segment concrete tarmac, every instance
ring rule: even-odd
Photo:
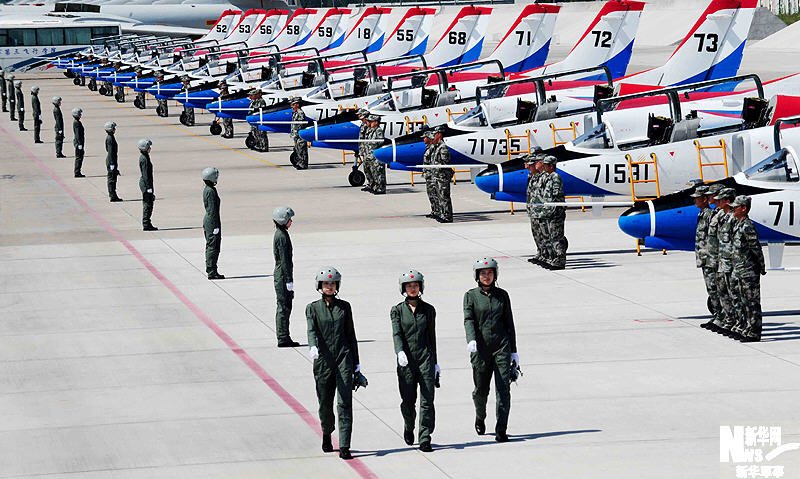
[[[0,478],[26,477],[107,479],[172,478],[499,477],[596,478],[735,478],[735,464],[720,462],[720,426],[782,426],[782,443],[800,442],[800,316],[797,271],[772,271],[762,279],[764,342],[744,345],[697,327],[707,320],[704,285],[691,253],[650,251],[637,258],[633,241],[616,228],[617,209],[606,209],[601,217],[570,210],[567,225],[570,249],[565,271],[547,272],[525,261],[534,251],[526,216],[486,197],[465,180],[452,187],[455,223],[443,226],[423,217],[430,209],[421,176],[412,187],[407,173],[389,172],[388,195],[376,197],[349,186],[339,152],[311,148],[308,172],[290,167],[288,135],[271,135],[272,151],[262,155],[244,148],[245,125],[237,122],[234,140],[209,135],[210,114],[198,114],[195,128],[180,126],[174,104],[169,119],[155,117],[153,100],[145,112],[90,92],[57,75],[31,75],[24,79],[25,91],[35,82],[41,87],[45,144],[34,145],[31,132],[21,132],[6,117],[0,118],[0,417]],[[293,338],[306,344],[305,305],[319,297],[313,286],[316,268],[334,264],[343,274],[341,297],[352,303],[363,368],[370,386],[354,393],[353,462],[321,452],[316,397],[307,348],[277,349],[275,337],[271,210],[286,203],[297,212],[292,230],[297,295],[290,328]],[[489,254],[500,261],[499,284],[511,293],[524,377],[512,387],[511,443],[496,444],[492,434],[477,436],[473,429],[472,383],[461,312],[462,293],[473,286],[471,261]],[[437,334],[443,386],[437,390],[434,452],[426,454],[404,444],[388,308],[401,301],[396,277],[410,266],[426,274],[425,298],[438,309]],[[204,271],[202,168],[219,167],[223,233],[220,272],[229,279],[209,282]],[[50,96],[62,95],[67,134],[65,153],[71,153],[71,108],[83,107],[87,141],[83,180],[72,178],[72,158],[54,159]],[[142,232],[136,141],[152,137],[156,200],[153,221],[160,231]],[[117,121],[123,203],[109,203],[106,190],[103,123]],[[785,466],[785,477],[800,477],[800,451],[789,451],[765,464]],[[800,268],[800,249],[788,247],[783,263]],[[486,429],[494,430],[492,396]]]

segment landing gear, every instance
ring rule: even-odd
[[[213,122],[212,122],[209,128],[211,134],[215,136],[219,136],[222,132],[222,128],[220,124],[216,121],[215,121]]]
[[[348,181],[350,185],[354,187],[358,187],[364,185],[365,181],[365,174],[359,170],[357,165],[354,165],[351,172],[348,176]]]

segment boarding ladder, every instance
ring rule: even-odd
[[[628,167],[628,176],[630,183],[631,197],[632,201],[642,201],[655,199],[661,196],[658,169],[658,162],[656,153],[650,153],[649,159],[643,159],[633,160],[630,154],[626,154],[625,156]],[[656,196],[637,196],[636,191],[636,185],[644,183],[655,183],[656,191]],[[647,174],[644,179],[639,179],[638,167],[643,165],[646,169],[648,165],[652,165],[654,172],[654,178],[650,178]],[[637,174],[634,176],[634,167],[637,167]]]
[[[554,123],[550,123],[549,126],[551,130],[553,141],[553,148],[567,143],[570,141],[574,141],[577,137],[577,124],[574,122],[570,122],[570,127],[556,127]],[[562,141],[557,140],[557,132],[562,131],[572,131],[572,140]]]
[[[451,109],[450,108],[446,108],[447,118],[448,118],[448,122],[452,121],[453,116],[459,116],[465,114],[469,112],[469,109],[465,107],[462,111],[451,111]]]
[[[704,175],[704,168],[709,167],[720,166],[724,166],[724,178],[729,177],[729,170],[728,165],[726,143],[724,139],[720,139],[718,145],[702,146],[698,140],[694,140],[694,143],[697,153],[698,166],[700,178],[703,182],[706,182]],[[713,150],[718,148],[722,153],[722,161],[718,162],[703,162],[702,150]]]

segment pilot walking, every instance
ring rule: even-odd
[[[291,314],[294,295],[293,270],[293,251],[291,239],[288,230],[293,225],[294,210],[286,205],[274,208],[272,216],[275,227],[273,242],[274,270],[273,278],[276,295],[276,332],[279,348],[300,346],[290,336],[289,318]]]
[[[150,155],[152,144],[152,140],[146,138],[138,141],[137,147],[140,152],[139,162],[140,174],[139,186],[142,193],[142,200],[143,206],[142,219],[143,231],[155,231],[159,229],[152,224],[151,218],[154,206],[155,195],[154,192],[153,167]]]
[[[436,312],[434,307],[421,298],[424,288],[424,276],[418,271],[412,269],[401,274],[399,279],[400,293],[406,297],[403,301],[392,307],[390,311],[394,348],[397,359],[397,369],[398,383],[401,400],[401,413],[404,420],[404,441],[409,445],[414,444],[414,431],[416,415],[417,392],[419,388],[420,402],[419,437],[419,449],[424,452],[432,452],[431,438],[435,425],[434,393],[437,386],[440,369],[438,364],[435,325]]]
[[[431,183],[433,187],[437,213],[434,219],[441,223],[452,223],[453,219],[452,203],[450,192],[450,187],[454,171],[450,168],[445,167],[450,165],[450,156],[449,151],[443,140],[443,128],[437,127],[434,131],[434,136],[432,140],[432,151],[430,157],[431,164],[438,167],[433,169],[430,174],[431,178]],[[385,165],[381,164],[384,168],[384,177],[385,175]]]
[[[22,81],[16,81],[14,85],[15,86],[16,104],[18,119],[19,131],[27,131],[24,125],[25,114],[24,101],[24,95],[22,91]]]
[[[354,387],[366,386],[367,382],[361,373],[358,346],[354,325],[351,304],[337,297],[341,283],[341,275],[335,267],[328,267],[320,270],[316,275],[315,282],[317,291],[321,293],[322,298],[306,305],[306,313],[308,334],[309,356],[313,361],[313,370],[319,407],[318,412],[323,435],[322,448],[323,452],[332,452],[333,448],[331,436],[334,429],[335,418],[333,410],[334,395],[338,395],[337,406],[339,433],[339,457],[348,461],[353,457],[350,451],[352,427],[352,396]]]
[[[293,141],[293,152],[294,160],[292,163],[297,170],[304,170],[308,168],[308,145],[306,141],[299,136],[299,131],[307,125],[307,120],[303,111],[300,107],[300,97],[294,97],[291,101],[292,114],[291,119],[290,137]]]
[[[39,90],[39,86],[33,86],[31,89],[31,105],[34,130],[34,143],[44,143],[41,139],[41,127],[42,123],[41,110],[41,104],[38,96]]]
[[[542,205],[542,219],[546,225],[548,257],[543,266],[552,270],[561,270],[565,268],[568,243],[564,233],[566,211],[564,206]],[[543,175],[541,189],[541,199],[543,203],[564,203],[564,190],[562,181],[556,170],[557,158],[547,154],[542,160]]]
[[[751,204],[751,197],[743,195],[736,197],[731,205],[734,225],[732,238],[733,250],[733,271],[731,276],[735,297],[737,301],[737,322],[732,331],[739,337],[741,342],[757,342],[761,340],[762,324],[762,315],[760,295],[760,276],[766,274],[765,262],[758,234],[753,223],[748,216]]]
[[[371,175],[368,175],[368,180],[371,176],[372,183],[368,185],[370,192],[375,195],[382,195],[386,193],[386,172],[385,165],[377,160],[374,155],[374,150],[382,146],[384,139],[384,133],[380,125],[380,116],[371,114],[366,117],[368,128],[365,134],[365,141],[363,149],[365,166],[371,171]]]
[[[64,158],[67,156],[63,154],[64,130],[64,124],[63,115],[60,108],[62,100],[58,95],[52,98],[54,122],[54,135],[55,139],[54,143],[55,147],[56,158]]]
[[[110,121],[104,125],[104,129],[107,134],[105,141],[105,146],[107,153],[106,157],[107,177],[107,186],[110,202],[121,202],[122,200],[116,193],[117,178],[120,174],[118,163],[118,145],[115,137],[116,127],[116,122]]]
[[[209,280],[225,279],[224,275],[219,274],[217,264],[221,246],[220,198],[216,188],[219,176],[219,170],[215,167],[207,167],[202,172],[202,178],[205,185],[203,192],[203,202],[205,210],[205,214],[203,220],[204,235],[206,240],[205,259],[207,276]]]
[[[81,178],[86,176],[81,171],[85,153],[84,148],[85,142],[84,127],[81,121],[82,115],[82,108],[75,108],[71,111],[73,119],[73,144],[75,149],[74,170],[74,178]]]
[[[511,404],[510,383],[514,381],[520,359],[517,350],[515,328],[509,295],[506,291],[496,286],[498,271],[498,263],[493,258],[485,257],[477,260],[473,263],[473,273],[478,286],[464,293],[463,307],[467,346],[473,371],[474,389],[472,395],[476,414],[475,429],[480,436],[485,433],[486,408],[491,379],[494,375],[496,398],[496,415],[495,438],[496,442],[508,442],[507,427]]]
[[[690,196],[694,199],[695,206],[699,209],[695,235],[695,249],[696,267],[701,269],[708,295],[707,306],[713,318],[707,323],[702,324],[701,327],[706,328],[713,321],[717,314],[717,307],[712,299],[716,296],[714,278],[715,264],[709,262],[708,245],[708,226],[714,210],[709,207],[708,192],[708,187],[704,185],[698,185]]]
[[[538,252],[532,257],[528,259],[529,262],[540,265],[548,264],[549,259],[548,255],[546,223],[542,218],[544,213],[544,209],[542,204],[541,189],[542,182],[545,177],[542,171],[541,155],[528,155],[525,159],[525,165],[529,172],[529,176],[526,193],[526,208],[530,223],[532,236]]]

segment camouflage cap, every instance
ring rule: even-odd
[[[707,187],[707,192],[706,194],[710,196],[716,196],[723,189],[723,185],[722,185],[718,183],[711,185]]]
[[[375,114],[371,114],[366,117],[366,119],[369,121],[380,121],[380,116]]]
[[[527,165],[531,165],[536,163],[540,160],[539,155],[533,154],[527,154],[529,155],[524,155],[520,157],[524,162]]]
[[[745,206],[749,208],[751,204],[751,199],[749,196],[745,195],[738,195],[731,204],[732,207]]]
[[[443,134],[445,131],[445,127],[441,125],[434,128],[433,127],[433,132],[435,133],[439,133]]]
[[[543,164],[550,164],[555,165],[557,162],[557,158],[551,155],[545,155],[541,160]]]
[[[292,97],[290,100],[290,104],[298,104],[301,102],[301,98],[299,97]]]
[[[732,200],[736,197],[736,193],[735,189],[731,188],[723,188],[717,195],[715,198],[717,200],[728,199]]]
[[[423,136],[424,138],[433,139],[435,134],[435,131],[432,129],[428,129],[423,132]]]
[[[694,198],[703,197],[707,195],[708,193],[709,188],[704,185],[700,185],[696,187],[694,191],[690,196]]]
[[[261,94],[261,90],[257,88],[252,88],[248,93],[248,95],[254,95]]]

